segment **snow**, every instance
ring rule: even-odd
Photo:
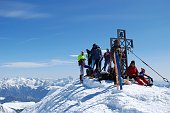
[[[136,84],[128,85],[124,85],[122,91],[117,90],[117,89],[112,82],[109,82],[103,81],[100,83],[97,81],[86,78],[83,84],[79,83],[79,81],[77,80],[69,83],[62,88],[60,88],[57,90],[51,93],[45,97],[39,102],[35,104],[35,106],[28,108],[27,108],[21,113],[77,113],[170,113],[170,108],[169,110],[170,102],[170,88],[166,86],[166,87],[162,85],[160,86],[158,85],[151,87],[140,86]]]
[[[27,107],[31,107],[36,104],[34,103],[36,102],[11,102],[7,103],[4,103],[3,106],[14,109],[25,109]]]
[[[31,107],[36,104],[34,103],[36,102],[12,102],[8,103],[0,104],[0,113],[19,113],[17,112],[21,111],[27,107]]]
[[[101,83],[96,79],[92,79],[84,78],[84,80],[83,85],[87,88],[92,88],[105,87],[103,86],[107,87],[105,86],[113,85],[113,83],[109,83],[105,84],[102,80],[102,83]]]
[[[4,100],[6,98],[4,97],[0,97],[0,100]]]
[[[12,109],[2,105],[0,105],[0,113],[16,113],[15,110]]]

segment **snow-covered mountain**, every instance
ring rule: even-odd
[[[30,101],[37,102],[39,101],[48,94],[51,90],[60,88],[61,87],[62,87],[70,81],[73,79],[69,78],[65,79],[52,80],[46,79],[28,78],[23,78],[17,77],[19,78],[4,78],[0,80],[0,103],[4,103],[13,101],[30,102]]]
[[[30,107],[36,104],[34,103],[36,102],[11,102],[9,103],[5,103],[0,105],[0,113],[19,113],[23,111],[23,109],[28,108],[26,107]]]
[[[123,86],[123,91],[117,91],[117,88],[115,88],[112,82],[108,82],[102,81],[102,83],[96,82],[92,80],[86,79],[86,80],[83,85],[78,82],[80,81],[77,81],[67,84],[64,88],[57,90],[44,98],[34,106],[35,107],[25,109],[22,113],[170,113],[170,89],[168,84],[166,88],[158,85],[150,87],[140,86],[135,84],[131,85],[127,85]]]
[[[16,111],[8,107],[1,105],[0,106],[0,113],[18,113]]]
[[[35,103],[39,101],[47,95],[49,95],[57,90],[62,88],[71,81],[73,81],[73,79],[71,77],[62,79],[47,79],[29,78],[24,78],[18,77],[16,78],[4,78],[0,80],[0,100],[1,104],[0,105],[0,113],[18,113],[22,112],[25,108],[33,106]]]
[[[91,79],[86,78],[83,84],[80,83],[79,80],[74,81],[72,78],[53,80],[29,78],[5,78],[0,80],[0,98],[1,102],[7,102],[0,105],[0,113],[42,113],[170,113],[170,108],[169,110],[170,102],[170,84],[163,84],[160,82],[151,87],[140,86],[135,84],[131,85],[123,85],[123,91],[118,91],[116,87],[114,87],[113,83],[108,81],[103,81],[100,83]],[[6,98],[10,95],[12,99],[13,102],[8,102]],[[26,97],[33,98],[34,102],[25,102],[30,100]],[[38,97],[40,102],[35,103],[37,100]],[[22,99],[24,102],[16,102]]]

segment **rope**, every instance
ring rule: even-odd
[[[169,80],[168,79],[164,77],[155,70],[149,65],[139,57],[132,51],[129,51],[140,60],[147,66],[152,70],[158,75],[166,82],[170,84]]]

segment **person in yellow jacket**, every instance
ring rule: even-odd
[[[77,59],[78,61],[78,63],[80,67],[80,81],[83,82],[84,73],[85,61],[86,60],[84,54],[83,50],[80,55],[79,55]]]

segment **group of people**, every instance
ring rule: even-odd
[[[85,64],[86,58],[83,51],[81,53],[78,57],[78,61],[80,68],[80,81],[83,82],[84,72],[84,68],[87,68],[87,72],[86,70],[87,76],[94,78],[92,77],[96,77],[100,79],[100,80],[105,79],[109,79],[114,80],[115,83],[116,81],[116,74],[114,68],[111,67],[112,57],[112,52],[109,51],[109,49],[107,49],[103,56],[102,53],[101,49],[97,44],[93,44],[92,49],[90,50],[86,49],[87,55],[88,65]],[[130,65],[127,69],[125,73],[125,75],[130,79],[128,80],[133,80],[139,84],[139,85],[143,85],[147,86],[152,84],[150,83],[153,82],[152,78],[145,74],[145,69],[142,68],[140,74],[138,71],[135,65],[135,61],[131,61]],[[102,69],[101,67],[102,61],[104,58],[104,65]],[[108,69],[106,71],[106,69],[108,65]],[[103,70],[104,70],[104,72],[100,72]],[[148,79],[149,77],[149,81]]]
[[[110,53],[108,48],[107,51],[104,55],[104,56],[102,55],[102,51],[100,47],[101,46],[96,45],[98,44],[93,44],[92,49],[90,50],[86,49],[88,62],[88,65],[85,64],[85,60],[86,60],[83,50],[81,53],[78,57],[78,61],[80,68],[80,80],[83,81],[84,72],[84,68],[88,68],[89,70],[87,71],[96,70],[93,72],[101,72],[101,70],[107,71],[106,70],[107,64],[111,63],[110,62]],[[103,58],[105,59],[104,67],[102,68],[101,69],[102,63]]]
[[[130,66],[128,67],[126,71],[126,75],[128,76],[130,80],[134,80],[135,81],[140,85],[148,86],[152,86],[153,84],[153,79],[149,76],[146,74],[145,73],[145,69],[143,68],[141,68],[141,72],[139,74],[138,70],[135,65],[135,61],[131,61]]]

